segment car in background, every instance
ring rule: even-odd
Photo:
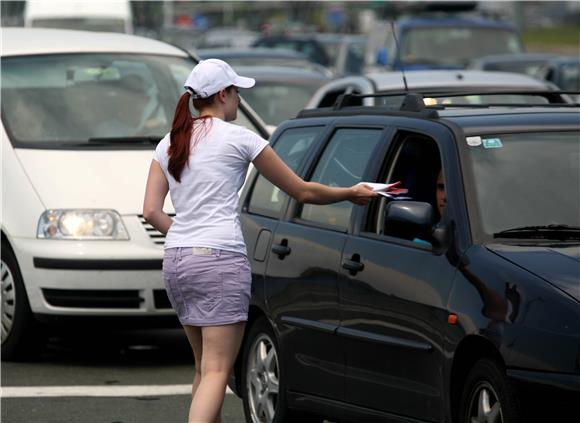
[[[196,61],[182,49],[151,39],[122,34],[47,29],[5,28],[0,33],[2,41],[1,106],[2,191],[1,226],[1,351],[3,360],[15,360],[39,353],[46,335],[42,324],[82,323],[83,331],[90,322],[102,327],[112,320],[117,327],[144,323],[148,325],[178,324],[162,285],[161,270],[164,236],[147,223],[141,214],[146,180],[155,147],[161,138],[170,131],[176,104],[184,91],[183,84]],[[242,99],[237,121],[265,138],[269,136],[264,123]],[[173,214],[173,207],[168,196],[164,210]]]
[[[260,34],[254,31],[232,27],[213,27],[200,35],[195,41],[195,47],[200,49],[215,48],[248,48],[258,38]]]
[[[550,60],[537,71],[536,77],[544,79],[554,84],[564,91],[580,91],[580,57],[557,57]],[[570,94],[576,101],[580,101],[580,95],[576,94]]]
[[[356,75],[363,73],[364,69],[367,44],[367,36],[363,35],[332,33],[317,33],[313,36],[325,49],[329,58],[329,67],[337,76]]]
[[[488,71],[493,71],[510,72],[526,74],[532,76],[536,76],[540,68],[544,66],[550,60],[558,56],[557,55],[548,53],[520,53],[514,54],[493,55],[477,58],[472,61],[468,67],[470,69]]]
[[[304,35],[270,35],[258,38],[252,43],[252,47],[293,50],[299,52],[307,56],[312,61],[328,68],[331,64],[330,58],[324,47],[316,38],[309,34]]]
[[[133,33],[133,15],[131,5],[129,0],[76,1],[29,0],[25,1],[24,17],[24,27],[51,28],[127,33]]]
[[[250,90],[243,90],[242,93],[245,99],[249,104],[268,125],[275,126],[288,119],[295,117],[298,112],[304,108],[315,91],[329,81],[331,77],[321,72],[304,69],[252,66],[243,67],[238,65],[236,72],[256,79],[256,85]]]
[[[456,71],[444,70],[406,72],[405,76],[408,89],[419,91],[425,94],[441,92],[451,92],[464,93],[475,90],[479,94],[471,95],[452,96],[445,98],[429,99],[436,104],[478,104],[483,102],[534,103],[538,104],[571,102],[570,98],[556,92],[557,87],[550,82],[544,81],[525,75],[503,72],[489,72],[470,70],[460,70]],[[336,79],[319,88],[313,95],[305,108],[315,108],[332,106],[341,94],[347,93],[360,94],[388,93],[399,92],[399,96],[377,97],[368,97],[363,99],[351,98],[351,104],[369,105],[376,105],[381,104],[399,107],[405,95],[406,88],[402,72],[370,73],[363,76],[353,76]],[[511,91],[522,92],[517,94],[502,94],[501,91]],[[485,96],[485,92],[493,93]]]
[[[258,48],[237,49],[231,48],[225,48],[223,49],[200,49],[192,50],[191,53],[202,59],[217,58],[225,61],[235,68],[239,66],[253,66],[286,67],[304,69],[317,71],[329,76],[333,75],[329,69],[311,61],[305,55],[295,51],[280,49]]]
[[[463,69],[467,67],[472,60],[484,56],[495,54],[514,54],[524,52],[523,42],[516,27],[510,22],[478,16],[474,17],[457,14],[427,14],[410,17],[402,17],[393,24],[395,34],[390,26],[386,27],[385,44],[377,51],[377,63],[384,68],[394,70]]]
[[[286,49],[296,51],[306,55],[310,60],[330,69],[334,74],[339,76],[362,73],[365,63],[366,45],[367,37],[362,35],[353,35],[329,33],[311,33],[300,35],[293,34],[283,35],[270,35],[257,39],[253,44],[254,47],[277,49]]]
[[[416,93],[410,93],[403,108],[355,106],[308,110],[279,126],[270,143],[287,165],[307,181],[345,187],[364,182],[387,184],[399,182],[408,190],[404,198],[384,195],[361,207],[346,201],[327,205],[305,204],[285,194],[256,171],[249,178],[241,198],[241,221],[251,263],[253,289],[243,342],[230,378],[230,387],[242,398],[246,422],[350,422],[541,423],[578,420],[556,417],[577,415],[580,392],[580,192],[579,105],[510,106],[425,107]]]

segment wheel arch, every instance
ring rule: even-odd
[[[500,352],[492,342],[484,337],[476,335],[469,335],[460,342],[455,351],[451,370],[450,385],[450,404],[453,417],[453,421],[458,421],[458,417],[460,401],[463,384],[472,366],[479,360],[485,358],[489,358],[495,360],[505,369],[505,362]]]

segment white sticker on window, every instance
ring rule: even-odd
[[[466,141],[469,146],[479,146],[482,144],[482,140],[480,136],[474,136],[470,137],[466,137]]]

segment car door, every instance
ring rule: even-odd
[[[386,199],[382,199],[369,205],[365,217],[360,219],[361,231],[347,238],[342,257],[343,266],[339,283],[341,322],[337,332],[343,341],[346,360],[345,393],[347,401],[361,406],[419,419],[438,421],[443,417],[444,377],[444,340],[442,336],[447,325],[446,300],[456,269],[452,255],[432,247],[430,243],[418,239],[410,240],[384,235],[387,231],[381,227]],[[441,161],[438,145],[433,138],[408,131],[397,131],[379,177],[379,182],[401,182],[410,192],[405,195],[413,200],[429,202],[437,209],[435,198],[436,181]],[[457,201],[449,201],[451,193],[447,193],[448,201],[443,212],[442,222],[450,222],[453,218]],[[459,177],[457,169],[444,159],[443,165],[445,181]]]
[[[280,334],[280,347],[289,389],[298,392],[338,399],[343,399],[344,358],[335,332],[339,323],[338,296],[338,277],[341,255],[354,206],[347,201],[329,205],[298,204],[293,200],[287,219],[280,222],[276,228],[266,272],[265,291],[269,312]],[[318,156],[309,180],[333,186],[350,186],[359,182],[384,131],[380,128],[337,128],[333,131],[327,144]]]
[[[268,252],[271,247],[274,230],[278,223],[278,219],[283,215],[288,199],[287,195],[261,175],[255,175],[248,178],[254,183],[247,184],[242,195],[243,200],[242,211],[240,215],[243,233],[247,248],[248,258],[251,262],[253,278],[252,289],[252,300],[257,303],[264,300],[264,277]],[[285,129],[273,142],[273,149],[290,168],[296,172],[303,162],[306,155],[325,128],[323,125]]]

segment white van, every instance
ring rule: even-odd
[[[29,27],[56,28],[110,32],[133,33],[133,16],[129,0],[68,0],[64,1],[46,0],[26,0],[24,12],[24,26]]]
[[[161,274],[164,237],[145,222],[141,215],[146,179],[156,144],[170,129],[177,100],[184,91],[182,85],[195,62],[185,51],[155,40],[122,34],[46,29],[7,28],[0,32],[3,43],[1,94],[2,189],[1,194],[1,334],[3,359],[17,359],[39,350],[31,345],[42,341],[41,323],[84,322],[97,318],[98,325],[114,317],[115,324],[134,323],[135,318],[144,318],[150,324],[177,322],[164,291]],[[242,100],[237,122],[268,138],[264,124]],[[168,199],[165,210],[171,214],[174,210]]]

